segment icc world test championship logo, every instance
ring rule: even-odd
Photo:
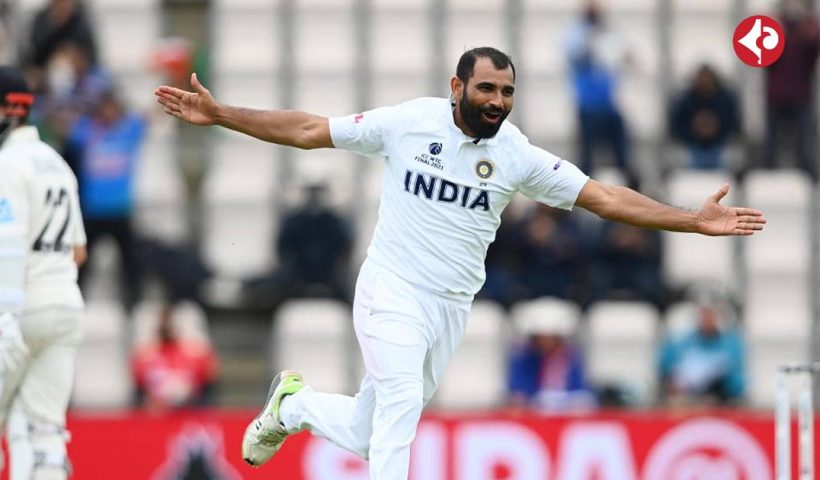
[[[746,17],[736,28],[733,37],[733,47],[738,58],[751,67],[766,67],[777,61],[783,52],[786,38],[780,25],[772,18],[760,15]]]

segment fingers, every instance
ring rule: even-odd
[[[765,218],[754,216],[744,216],[738,217],[738,221],[732,232],[732,235],[737,235],[746,236],[751,235],[758,231],[762,231],[766,222]]]
[[[191,74],[191,84],[195,91],[195,93],[188,92],[174,87],[166,86],[159,86],[154,92],[158,103],[164,107],[165,113],[183,119],[182,108],[183,103],[187,104],[186,110],[190,110],[190,104],[197,101],[197,95],[211,96],[210,92],[199,82],[196,73]]]
[[[767,223],[767,220],[761,216],[739,215],[738,218],[738,223],[758,224],[762,225]]]
[[[154,94],[159,97],[168,98],[174,98],[181,99],[186,92],[183,90],[174,87],[166,86],[161,86],[155,89]]]
[[[710,200],[715,201],[713,202],[719,203],[728,193],[730,188],[728,183],[725,183],[715,194],[710,197]]]
[[[759,231],[763,230],[763,225],[759,223],[738,223],[736,230],[746,231],[750,232]]]
[[[163,106],[165,112],[172,115],[177,116],[181,115],[181,108],[179,102],[175,102],[159,97],[156,101]]]
[[[170,87],[166,87],[162,86],[155,90],[157,102],[164,107],[165,112],[175,116],[179,116],[181,107],[181,100],[185,92],[181,90]]]
[[[737,209],[733,209],[736,217],[736,222],[733,228],[726,234],[740,236],[748,236],[763,230],[767,220],[763,217],[762,213],[756,210],[744,208]]]
[[[157,97],[157,102],[162,105],[166,107],[171,107],[175,106],[179,108],[180,102],[162,97]]]
[[[210,92],[200,83],[196,74],[197,73],[192,73],[191,78],[191,83],[194,88],[196,92],[204,95],[210,95]]]
[[[178,110],[174,110],[166,108],[164,110],[165,113],[175,117],[179,119],[183,119],[181,112]]]
[[[748,208],[736,208],[737,215],[740,216],[744,216],[742,215],[749,216],[761,217],[763,216],[763,212],[756,210]]]

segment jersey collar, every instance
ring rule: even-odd
[[[482,138],[478,139],[471,137],[467,137],[465,134],[465,138],[469,141],[477,145],[485,145],[492,146],[498,144],[498,132],[494,137],[490,138]]]
[[[466,135],[455,123],[452,107],[451,104],[447,111],[445,121],[452,131],[460,143],[472,143],[480,146],[484,145],[488,145],[490,146],[498,144],[498,139],[501,129],[493,138],[481,138],[476,142],[477,138]]]
[[[17,142],[25,142],[36,141],[40,140],[39,134],[37,128],[33,126],[24,126],[13,129],[9,134],[9,136],[6,141],[6,145]]]

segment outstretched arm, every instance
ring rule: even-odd
[[[662,204],[626,187],[605,185],[590,179],[582,189],[575,204],[590,211],[603,218],[646,228],[683,232],[690,232],[713,236],[730,235],[750,235],[762,229],[766,221],[761,212],[750,208],[723,207],[719,202],[729,192],[729,185],[725,184],[713,195],[709,197],[699,211],[689,211]]]
[[[200,83],[194,72],[190,80],[195,92],[190,92],[168,86],[160,86],[155,91],[157,102],[163,105],[166,113],[193,124],[200,125],[217,125],[246,134],[267,142],[307,149],[333,147],[327,118],[299,111],[257,110],[230,106],[219,103],[208,90]]]

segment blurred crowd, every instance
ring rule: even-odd
[[[729,407],[742,405],[746,391],[744,346],[736,321],[736,307],[729,298],[709,292],[701,292],[692,299],[692,309],[664,331],[655,354],[654,363],[658,384],[657,399],[650,402],[678,409],[713,407]],[[515,409],[526,408],[552,412],[582,412],[601,407],[612,408],[634,407],[647,404],[631,385],[616,383],[596,383],[590,379],[586,370],[578,315],[557,309],[549,315],[533,314],[522,319],[517,326],[508,361],[507,380],[507,405]]]
[[[162,282],[162,308],[155,314],[155,330],[133,352],[132,368],[137,389],[136,402],[154,410],[212,404],[219,371],[217,356],[210,342],[182,338],[172,317],[176,306],[189,300],[209,308],[203,288],[216,275],[200,257],[197,244],[170,245],[142,236],[134,229],[136,173],[155,112],[136,112],[123,99],[116,79],[101,61],[95,25],[83,0],[47,0],[14,39],[7,0],[0,0],[0,60],[20,62],[38,95],[32,118],[46,139],[63,154],[77,174],[92,263],[99,238],[114,239],[120,258],[118,285],[120,299],[129,313],[146,295],[144,286],[150,281]],[[478,297],[495,301],[509,309],[519,301],[543,297],[569,299],[582,309],[599,300],[624,299],[648,301],[662,309],[687,295],[664,284],[662,266],[663,239],[659,232],[595,221],[540,205],[521,204],[510,207],[486,258],[487,282]],[[761,156],[745,162],[730,161],[726,151],[745,142],[737,87],[723,77],[715,65],[703,64],[691,73],[691,79],[668,101],[668,139],[686,151],[685,169],[724,169],[740,176],[748,168],[796,166],[817,181],[814,71],[820,45],[820,24],[802,1],[782,0],[775,14],[788,39],[781,60],[765,70],[765,137]],[[595,172],[603,166],[615,169],[629,186],[641,189],[642,177],[634,159],[629,120],[617,99],[621,76],[636,62],[624,37],[597,2],[588,2],[575,23],[567,31],[563,45],[569,73],[567,94],[574,98],[578,140],[576,162],[585,172]],[[349,302],[355,269],[353,216],[327,200],[326,183],[304,184],[305,202],[284,213],[270,248],[279,260],[277,267],[257,277],[241,279],[238,309],[271,314],[290,297],[327,297]],[[725,302],[701,301],[690,325],[662,342],[656,359],[663,400],[677,405],[697,399],[722,404],[736,403],[744,396],[743,346]],[[618,404],[622,395],[604,386],[591,385],[585,375],[582,351],[576,343],[577,325],[561,319],[534,318],[509,349],[509,405],[556,409]],[[164,71],[169,82],[181,84],[193,60],[170,56],[174,69]],[[199,190],[197,180],[187,185],[194,198]],[[84,286],[88,271],[80,272]]]

